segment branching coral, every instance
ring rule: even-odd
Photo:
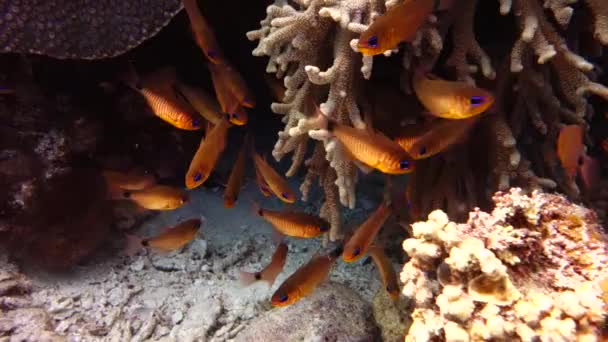
[[[496,104],[466,140],[467,148],[448,149],[428,162],[420,162],[409,188],[410,204],[422,216],[437,208],[446,208],[457,219],[475,205],[481,205],[496,191],[518,186],[530,191],[540,189],[558,189],[576,199],[581,192],[577,180],[565,176],[556,151],[556,142],[561,126],[569,124],[586,125],[594,111],[586,96],[597,95],[608,100],[608,89],[597,80],[602,72],[587,55],[582,37],[589,34],[596,44],[608,44],[608,5],[595,0],[499,0],[500,15],[515,17],[516,38],[513,42],[490,45],[480,40],[476,17],[488,13],[477,13],[481,8],[490,9],[476,0],[441,1],[438,9],[419,30],[414,40],[400,48],[402,55],[399,64],[389,64],[389,72],[401,73],[400,86],[403,98],[411,97],[410,83],[413,70],[421,65],[437,73],[495,90]],[[380,114],[364,107],[370,100],[370,92],[361,90],[361,83],[372,77],[373,58],[357,54],[357,34],[363,32],[374,19],[399,1],[368,0],[296,0],[278,0],[270,6],[259,30],[247,33],[250,40],[260,40],[253,55],[270,57],[267,70],[283,80],[287,90],[284,101],[272,105],[273,111],[284,115],[285,129],[281,132],[273,153],[276,159],[293,152],[293,164],[288,174],[292,176],[303,162],[309,137],[323,141],[330,165],[336,172],[341,204],[352,208],[355,204],[354,190],[357,180],[357,170],[344,154],[340,144],[326,132],[311,103],[320,102],[320,111],[331,119],[363,129],[362,113],[370,114],[374,123]],[[399,124],[419,121],[421,117],[415,108],[404,108]],[[472,181],[466,171],[456,174],[451,171],[455,162],[465,169],[477,168]],[[431,175],[450,175],[437,184]],[[462,203],[459,209],[449,209],[450,203]],[[579,17],[593,24],[586,26],[579,23]],[[396,49],[384,52],[385,57],[397,53]],[[486,156],[482,161],[465,156]]]
[[[405,341],[427,341],[435,337],[453,341],[498,339],[528,341],[533,339],[570,341],[577,340],[596,341],[607,318],[608,303],[601,299],[605,294],[599,283],[608,275],[605,265],[608,261],[607,237],[603,233],[593,212],[569,202],[563,197],[535,192],[529,197],[520,189],[513,189],[508,193],[498,193],[494,196],[495,208],[490,214],[477,209],[471,212],[467,224],[458,224],[449,221],[447,216],[440,210],[433,211],[426,221],[412,224],[413,237],[404,241],[403,247],[411,258],[404,267],[400,277],[404,284],[403,294],[414,301],[413,322]]]

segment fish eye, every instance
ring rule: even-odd
[[[378,46],[378,40],[377,36],[373,36],[369,38],[367,42],[370,47],[375,48]]]
[[[231,117],[235,119],[239,117],[238,113],[233,113],[232,112]]]
[[[193,178],[195,182],[199,182],[202,178],[202,174],[199,172],[200,173],[196,173]]]
[[[290,197],[291,196],[287,193],[282,193],[281,196],[286,199],[289,199]]]
[[[194,127],[199,127],[200,125],[200,120],[196,119],[194,119],[193,118],[192,123]]]
[[[470,99],[470,104],[473,106],[477,106],[483,103],[484,97],[482,96],[472,96]]]
[[[279,301],[282,302],[284,302],[288,300],[288,298],[289,298],[287,294],[283,294],[279,297]]]
[[[185,203],[189,201],[189,198],[187,196],[183,196],[181,199],[182,203]]]
[[[391,285],[387,285],[386,287],[386,291],[388,292],[392,292],[393,290],[392,286]]]
[[[327,232],[329,229],[329,227],[324,225],[323,225],[319,227],[320,231],[323,232]]]
[[[409,169],[411,165],[411,163],[409,161],[405,160],[401,161],[400,161],[399,165],[400,169]]]
[[[359,256],[361,252],[361,248],[360,247],[356,247],[353,252],[354,257],[355,256]]]
[[[422,146],[419,151],[420,156],[421,155],[425,155],[427,152],[426,146]]]
[[[214,58],[217,57],[217,52],[214,50],[209,50],[207,53],[207,54],[210,58]]]
[[[123,194],[123,197],[128,198],[132,197],[131,196],[131,193],[129,191],[125,191]]]

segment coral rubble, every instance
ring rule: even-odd
[[[404,287],[402,293],[414,302],[413,321],[405,341],[425,341],[437,337],[450,341],[485,340],[491,339],[528,341],[536,339],[572,341],[576,340],[597,341],[607,318],[608,304],[600,283],[608,274],[608,237],[602,232],[594,212],[570,202],[563,196],[533,192],[531,196],[525,195],[521,189],[515,188],[506,193],[499,192],[494,196],[495,208],[490,214],[477,209],[470,213],[468,222],[463,224],[451,223],[446,214],[439,210],[433,211],[426,221],[412,224],[413,237],[404,241],[403,247],[411,259],[404,266],[401,276]]]

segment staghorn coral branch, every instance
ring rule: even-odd
[[[467,61],[467,57],[472,58],[481,68],[482,74],[489,79],[494,79],[496,74],[493,68],[489,57],[479,45],[475,37],[473,28],[475,11],[477,4],[477,0],[461,0],[456,5],[458,9],[452,31],[454,48],[450,56],[447,61],[447,64],[455,67],[457,78],[461,80],[465,80],[470,83],[475,83],[470,75],[470,67]]]

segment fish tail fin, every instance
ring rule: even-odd
[[[120,74],[119,79],[132,89],[137,90],[141,90],[143,86],[142,86],[140,78],[132,62],[128,62],[126,67],[124,71]]]
[[[263,209],[258,202],[254,201],[252,203],[251,211],[256,215],[262,217],[264,213],[263,214]]]
[[[123,254],[127,256],[133,256],[135,255],[144,248],[144,241],[141,237],[134,235],[130,234],[126,234],[125,236],[126,240],[126,244],[124,250],[123,249]]]
[[[277,246],[283,242],[285,238],[285,235],[280,232],[276,230],[273,230],[272,237],[272,241],[275,246]]]
[[[248,272],[240,270],[239,273],[239,282],[245,287],[250,285],[254,283],[259,280],[259,273],[253,272]]]
[[[279,273],[273,272],[266,272],[261,274],[260,275],[260,281],[263,281],[267,283],[269,287],[272,287]]]

